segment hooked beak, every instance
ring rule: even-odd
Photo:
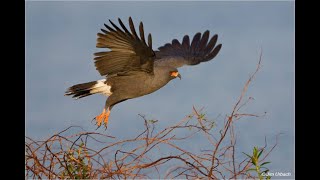
[[[176,76],[179,77],[180,81],[182,79],[181,75],[180,74],[180,73]]]

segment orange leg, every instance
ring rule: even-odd
[[[98,127],[100,127],[101,124],[103,119],[104,119],[105,114],[106,110],[104,109],[103,108],[103,112],[99,115],[95,117]]]
[[[98,127],[100,127],[102,123],[102,120],[105,124],[105,127],[107,127],[108,121],[109,115],[110,117],[110,111],[108,107],[107,112],[104,108],[103,111],[100,115],[96,116],[96,119],[95,117]]]
[[[104,120],[105,126],[106,128],[108,124],[108,120],[110,115],[110,113],[111,112],[108,107],[106,114],[105,112],[105,119]]]

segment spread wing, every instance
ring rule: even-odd
[[[209,37],[209,32],[208,30],[203,33],[203,35],[200,33],[195,34],[190,46],[189,36],[185,35],[181,43],[176,39],[172,40],[172,44],[168,43],[163,46],[159,47],[159,51],[156,51],[156,57],[155,64],[158,66],[170,66],[178,68],[184,65],[196,65],[202,62],[208,61],[212,59],[217,55],[220,50],[222,46],[221,44],[216,45],[218,37],[219,36],[215,34],[208,43]]]
[[[119,23],[122,29],[121,29],[110,20],[109,21],[113,27],[104,24],[107,30],[101,28],[102,33],[97,34],[98,37],[96,47],[101,48],[108,48],[112,51],[107,51],[94,53],[95,57],[94,59],[96,68],[102,76],[123,73],[130,71],[144,71],[149,73],[153,73],[153,66],[155,55],[152,49],[152,41],[151,34],[148,35],[148,43],[147,45],[144,35],[144,30],[142,21],[140,24],[139,29],[140,39],[137,34],[131,17],[129,17],[129,24],[131,32],[125,27],[120,18],[118,18]]]

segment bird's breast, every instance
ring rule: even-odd
[[[111,81],[112,91],[113,93],[117,93],[123,95],[121,96],[126,96],[126,98],[133,98],[143,96],[154,92],[158,90],[167,84],[169,81],[159,74],[155,73],[154,74],[144,73],[140,73],[138,74],[127,76],[121,76],[115,77],[108,81]]]

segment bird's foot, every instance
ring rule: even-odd
[[[97,130],[101,125],[103,121],[106,128],[107,128],[109,116],[110,116],[110,112],[109,107],[107,110],[103,109],[103,112],[99,115],[94,118],[96,121],[96,122],[97,127],[98,125]]]

